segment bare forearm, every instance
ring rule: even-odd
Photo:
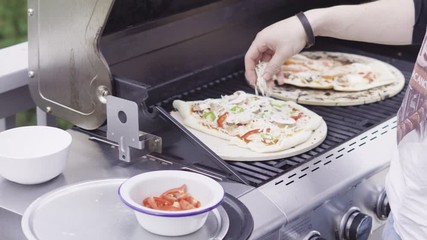
[[[412,34],[415,18],[415,14],[413,0],[380,0],[374,2],[358,5],[345,5],[307,11],[306,15],[310,22],[316,36],[325,36],[343,39],[385,44],[399,45],[410,44],[412,40]]]

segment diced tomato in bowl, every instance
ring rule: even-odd
[[[175,188],[170,189],[161,194],[159,197],[153,196],[146,197],[143,201],[143,205],[146,207],[159,210],[176,211],[186,210],[198,208],[201,206],[201,203],[190,195],[187,191],[187,185],[183,184],[182,186]]]
[[[119,188],[119,195],[123,203],[134,210],[135,215],[139,224],[146,230],[159,235],[168,236],[179,236],[188,234],[196,231],[202,227],[207,219],[209,212],[216,208],[222,203],[224,196],[224,191],[221,185],[216,181],[208,177],[201,174],[186,171],[172,170],[160,170],[139,174],[125,181]]]

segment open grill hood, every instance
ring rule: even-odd
[[[136,101],[146,101],[153,103],[235,71],[236,65],[242,66],[242,57],[256,33],[270,23],[303,9],[305,4],[295,4],[296,1],[283,1],[275,0],[266,2],[261,0],[223,0],[185,1],[153,0],[149,1],[129,0],[59,0],[54,2],[47,0],[28,0],[29,12],[29,70],[31,94],[36,103],[42,110],[71,122],[76,125],[86,129],[95,129],[103,125],[106,119],[105,95],[122,95],[119,88],[113,86],[114,75],[120,78],[132,79],[133,83],[147,90],[149,98],[139,90],[135,97],[125,93],[121,96]],[[208,77],[201,78],[182,84],[181,80],[203,71],[213,69]],[[337,3],[336,2],[308,1],[311,7]],[[226,67],[217,67],[229,62],[233,62]]]

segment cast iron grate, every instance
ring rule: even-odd
[[[395,96],[379,102],[364,105],[343,107],[335,107],[305,106],[321,115],[325,120],[328,127],[328,133],[326,139],[317,147],[305,153],[291,157],[277,160],[250,162],[238,162],[232,161],[228,162],[233,168],[249,181],[251,185],[257,187],[290,170],[343,143],[349,140],[392,117],[397,113],[404,95],[406,87],[405,89]],[[239,89],[250,93],[254,92],[252,88],[247,85],[245,80],[243,70],[201,86],[192,90],[173,97],[162,102],[161,105],[168,111],[172,110],[171,104],[174,99],[191,100],[198,100],[208,98],[216,98],[226,94],[231,94]],[[413,65],[408,62],[393,59],[383,59],[382,60],[389,62],[401,70],[408,82]]]

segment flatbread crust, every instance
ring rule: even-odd
[[[241,90],[232,95],[239,94],[245,95],[251,99],[260,99],[261,105],[273,105],[292,109],[297,112],[301,112],[301,117],[293,124],[288,123],[277,127],[274,123],[266,124],[265,113],[263,118],[259,117],[264,111],[256,111],[250,110],[250,119],[243,124],[239,122],[235,124],[229,123],[228,129],[233,130],[225,130],[225,128],[218,127],[216,122],[223,111],[229,114],[229,119],[237,119],[240,113],[232,114],[229,110],[237,105],[231,104],[229,98],[225,97],[221,99],[208,99],[200,101],[189,101],[175,100],[172,104],[182,117],[184,125],[216,137],[226,140],[231,144],[260,153],[276,152],[285,150],[305,142],[310,138],[314,130],[318,129],[323,120],[319,115],[291,101],[284,101],[276,100],[266,97],[262,97],[244,93]],[[205,119],[209,114],[211,103],[224,108],[216,114],[215,120],[211,120]],[[253,134],[256,137],[249,141],[243,136],[247,133],[255,129],[260,129],[265,128]],[[274,135],[274,141],[265,142],[259,135],[265,135],[269,134]],[[285,112],[277,112],[274,109],[274,114],[270,113],[272,117],[279,116],[275,113],[279,113],[283,116]],[[195,112],[194,108],[200,109],[202,105],[204,109],[203,112]],[[249,105],[242,105],[238,108],[249,109]],[[243,115],[246,110],[241,110]],[[263,110],[264,106],[259,109]]]
[[[396,68],[390,64],[384,63],[387,67],[393,76],[393,82],[389,84],[361,91],[353,92],[337,91],[329,89],[325,90],[305,88],[298,87],[285,84],[283,85],[273,87],[271,96],[278,99],[295,101],[295,102],[306,105],[331,106],[351,106],[371,103],[383,100],[394,96],[400,92],[404,88],[405,82],[404,75]]]
[[[282,73],[276,77],[278,82],[300,87],[319,89],[329,89],[337,91],[362,91],[390,84],[394,82],[394,77],[390,70],[388,64],[373,58],[352,54],[335,52],[316,51],[312,52],[301,52],[286,60],[282,67]]]

